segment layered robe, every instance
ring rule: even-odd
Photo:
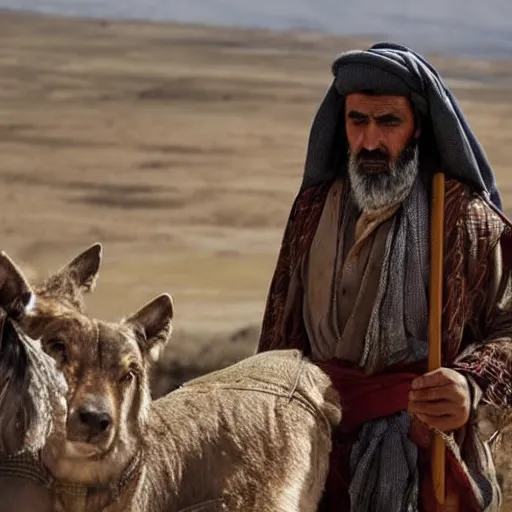
[[[341,426],[334,436],[330,473],[321,510],[349,510],[348,486],[351,477],[348,465],[351,448],[365,422],[392,414],[405,408],[412,378],[426,371],[426,361],[418,361],[405,367],[398,361],[390,367],[380,367],[377,360],[372,365],[360,366],[364,334],[376,292],[375,287],[382,264],[382,246],[387,224],[396,212],[392,209],[372,219],[346,218],[338,264],[350,270],[340,272],[335,305],[331,304],[340,331],[331,339],[315,320],[315,308],[323,306],[310,294],[314,286],[309,281],[311,249],[322,223],[321,219],[334,186],[347,187],[346,179],[330,180],[302,189],[295,200],[289,217],[267,299],[258,351],[291,348],[300,348],[330,374],[341,398],[343,413]],[[501,408],[512,403],[512,320],[510,274],[512,267],[512,231],[510,223],[484,198],[458,180],[447,178],[445,194],[444,268],[442,335],[443,366],[453,368],[465,374],[471,383],[473,404],[470,422],[461,430],[447,437],[447,488],[456,488],[461,499],[461,511],[495,510],[500,500],[498,486],[489,448],[477,435],[475,414],[478,403],[489,403]],[[416,420],[412,420],[410,437],[420,449],[418,464],[421,478],[420,510],[436,510],[430,478],[430,458],[428,450],[434,433]],[[344,265],[356,246],[360,246],[353,265]],[[364,272],[357,268],[357,262],[365,268]],[[350,212],[343,203],[338,207]]]

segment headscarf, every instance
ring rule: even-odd
[[[444,84],[437,71],[421,56],[405,46],[389,43],[377,43],[367,50],[346,52],[340,55],[332,64],[334,79],[316,113],[309,137],[305,167],[301,190],[330,179],[346,171],[348,149],[344,125],[344,107],[346,94],[370,90],[377,94],[402,95],[410,99],[416,115],[420,117],[428,138],[428,152],[438,170],[471,186],[502,211],[502,204],[492,169],[483,149],[471,129],[455,98]]]

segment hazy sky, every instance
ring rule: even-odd
[[[426,0],[422,1],[400,0],[309,0],[0,0],[0,7],[35,10],[64,14],[121,18],[167,19],[183,21],[194,21],[218,24],[230,24],[282,29],[291,28],[306,28],[344,34],[364,34],[374,38],[392,40],[413,46],[421,52],[432,51],[512,59],[512,0]]]

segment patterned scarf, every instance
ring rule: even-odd
[[[420,179],[417,179],[401,210],[395,215],[388,235],[377,294],[364,341],[364,349],[360,365],[364,367],[381,368],[399,362],[425,359],[427,355],[428,295],[428,201],[426,191]],[[366,423],[352,449],[350,463],[352,480],[349,489],[352,511],[371,510],[377,512],[416,512],[418,499],[417,447],[409,438],[409,416],[405,410],[395,415]]]
[[[402,205],[385,209],[378,215],[365,215],[355,247],[343,247],[343,241],[353,208],[347,193],[342,193],[341,181],[335,182],[327,200],[308,257],[303,263],[302,281],[305,287],[304,302],[304,319],[315,359],[324,360],[334,357],[351,360],[372,374],[398,362],[410,362],[427,358],[428,294],[428,241],[429,211],[427,193],[422,181],[418,175]],[[353,511],[372,510],[379,512],[410,512],[416,510],[418,493],[417,448],[408,438],[409,415],[404,411],[395,415],[365,423],[352,451],[350,492]],[[339,272],[340,266],[356,273],[346,278],[356,286],[352,292],[355,296],[349,313],[345,312],[346,322],[340,322],[340,302],[332,299],[343,295]],[[348,253],[355,248],[352,258]]]

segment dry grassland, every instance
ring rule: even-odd
[[[33,277],[42,276],[96,240],[104,243],[104,264],[96,292],[89,299],[89,311],[105,319],[116,319],[132,311],[157,294],[166,291],[175,296],[176,332],[155,382],[156,396],[193,376],[228,364],[253,352],[267,290],[289,208],[300,182],[308,133],[314,112],[331,80],[330,63],[341,50],[368,45],[368,41],[323,36],[311,33],[282,33],[160,24],[107,22],[34,17],[3,12],[0,16],[0,204],[0,234],[3,248]],[[512,176],[509,163],[512,144],[512,63],[458,60],[430,56],[454,92],[493,164],[508,212],[512,214]]]

